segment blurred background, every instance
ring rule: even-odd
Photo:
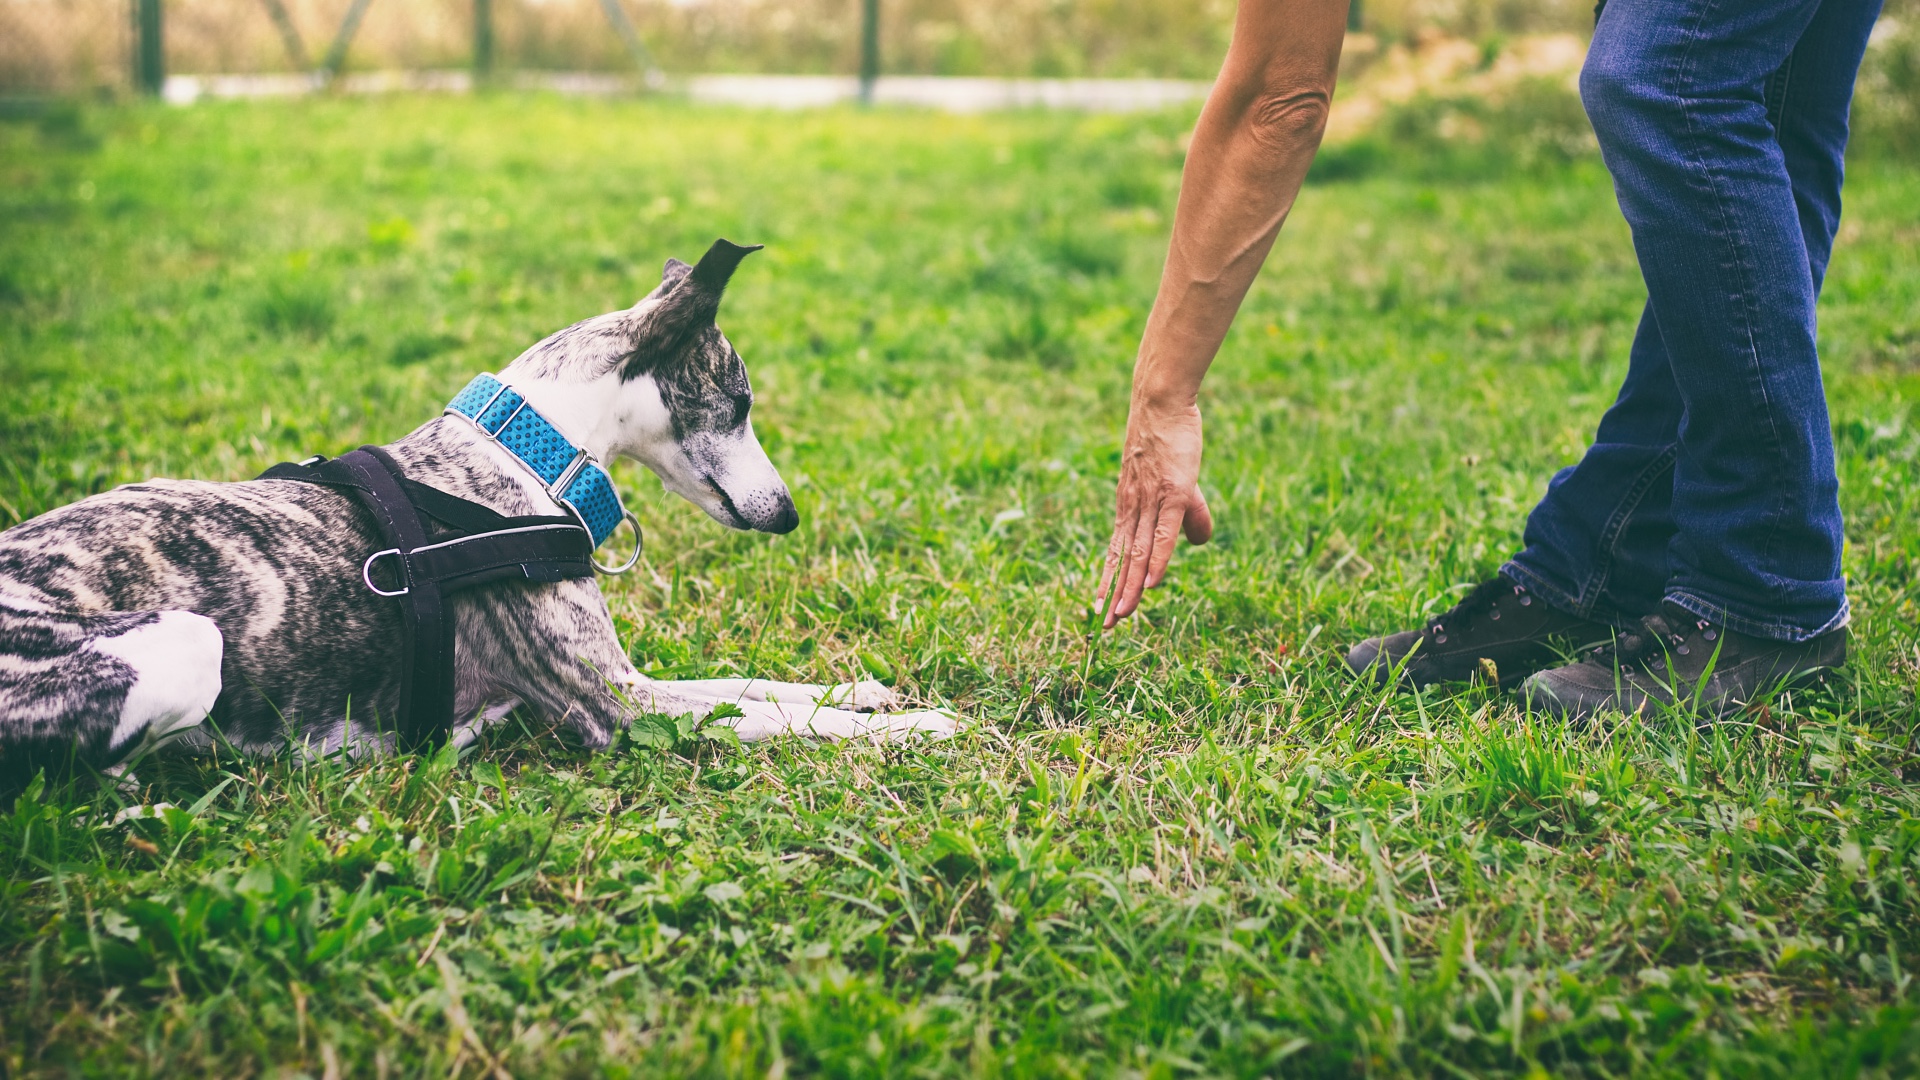
[[[473,61],[476,16],[492,18],[493,62],[501,69],[621,71],[634,63],[629,47],[609,24],[608,3],[628,18],[658,65],[667,72],[852,73],[860,61],[863,0],[480,0],[375,0],[364,5],[349,60],[356,69],[464,69]],[[1235,8],[1229,0],[880,0],[879,45],[888,74],[1052,77],[1210,77],[1217,68]],[[356,5],[354,0],[164,0],[167,69],[184,73],[289,71],[300,53],[316,64]],[[6,85],[76,88],[128,85],[139,0],[2,0],[0,15],[0,78]],[[1360,21],[1366,31],[1397,41],[1434,29],[1468,38],[1548,32],[1582,33],[1592,24],[1592,0],[1366,0]],[[289,29],[301,48],[289,50]]]
[[[1207,80],[1216,69],[1231,30],[1232,0],[0,0],[0,96],[109,96],[157,90],[176,76],[170,96],[188,101],[215,84],[178,76],[255,76],[227,81],[224,93],[288,92],[329,84],[349,89],[420,88],[465,91],[475,78],[598,92],[686,92],[689,77],[709,74]],[[1572,97],[1572,82],[1594,14],[1590,0],[1356,0],[1333,143],[1372,127],[1388,107],[1419,101],[1423,107],[1387,110],[1401,139],[1429,137],[1444,127],[1471,137],[1487,122],[1498,126],[1504,98],[1526,103],[1549,129],[1533,142],[1582,138],[1583,120]],[[1920,141],[1920,0],[1889,0],[1861,83],[1859,125],[1864,138],[1910,150]]]

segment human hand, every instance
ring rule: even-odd
[[[1197,404],[1165,407],[1136,403],[1129,417],[1116,498],[1116,520],[1099,589],[1093,602],[1097,611],[1110,594],[1103,625],[1108,629],[1137,610],[1143,590],[1160,585],[1175,547],[1177,533],[1183,532],[1190,544],[1205,544],[1213,534],[1211,514],[1197,484],[1203,444],[1201,419]]]

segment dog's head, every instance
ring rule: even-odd
[[[750,416],[753,394],[742,359],[715,323],[725,287],[743,258],[760,247],[745,247],[718,239],[696,265],[668,259],[660,285],[630,309],[599,316],[556,333],[523,354],[502,374],[565,384],[583,422],[599,430],[597,441],[646,465],[669,488],[730,527],[786,534],[799,524],[791,494],[754,435]]]

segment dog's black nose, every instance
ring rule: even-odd
[[[775,513],[763,528],[763,531],[774,534],[785,534],[794,530],[799,525],[799,515],[789,493],[782,491],[779,496]]]

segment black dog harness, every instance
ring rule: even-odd
[[[593,576],[595,537],[578,516],[504,516],[485,506],[406,478],[386,449],[368,445],[335,459],[318,458],[273,466],[258,478],[316,483],[351,493],[369,513],[381,535],[382,547],[365,560],[361,579],[374,594],[400,600],[408,642],[402,652],[400,708],[394,723],[402,750],[436,747],[448,737],[454,721],[454,627],[447,595],[504,578],[548,582]],[[426,518],[443,527],[430,532]]]

